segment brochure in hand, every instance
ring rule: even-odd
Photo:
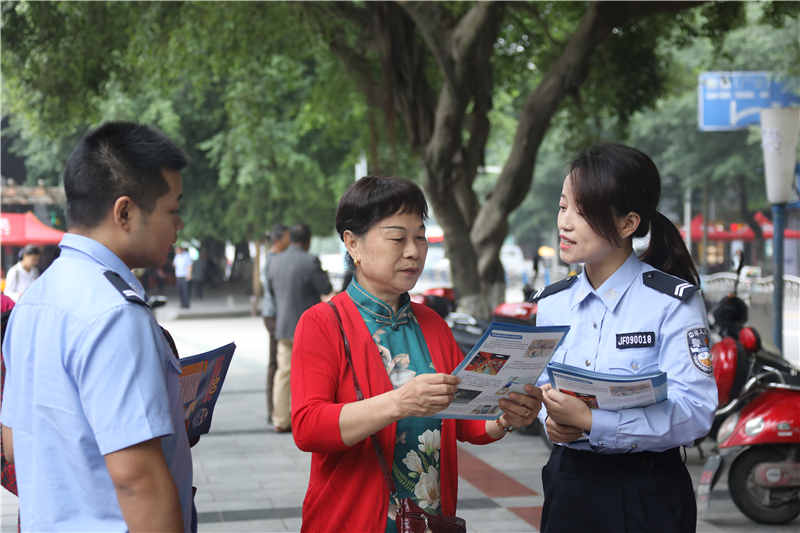
[[[498,401],[503,398],[507,399],[510,392],[524,393],[525,384],[535,384],[547,365],[568,330],[569,326],[547,327],[522,326],[493,322],[475,346],[452,374],[462,379],[455,398],[448,408],[432,416],[432,418],[493,420],[502,415]]]
[[[665,400],[667,396],[667,373],[659,372],[625,376],[594,372],[559,363],[550,363],[547,368],[552,386],[561,392],[578,398],[594,409],[615,410],[638,407],[645,407]]]
[[[193,438],[209,432],[214,408],[226,376],[236,345],[232,343],[202,354],[180,359],[182,370],[180,378],[182,398],[184,406],[186,429],[189,438]]]

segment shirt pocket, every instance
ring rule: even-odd
[[[659,363],[660,345],[651,347],[631,348],[614,351],[608,366],[610,373],[621,375],[636,375],[659,371]]]

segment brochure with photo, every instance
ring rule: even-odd
[[[214,408],[221,391],[236,345],[231,343],[214,350],[201,354],[180,359],[182,371],[180,378],[182,398],[184,405],[185,422],[187,434],[191,438],[205,434],[209,432]]]
[[[552,386],[561,392],[579,398],[593,409],[614,410],[647,406],[665,400],[667,396],[667,374],[661,371],[636,375],[624,376],[590,371],[559,363],[550,363],[547,368]]]
[[[546,367],[568,330],[569,326],[549,327],[535,327],[493,322],[475,346],[452,374],[462,379],[455,398],[448,408],[432,416],[433,418],[454,419],[476,419],[489,420],[498,418],[502,413],[498,401],[513,392],[525,394],[524,389],[526,384],[535,384]]]

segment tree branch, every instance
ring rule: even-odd
[[[420,31],[423,38],[436,59],[440,69],[449,84],[455,86],[459,84],[456,68],[456,59],[453,55],[451,48],[452,44],[452,32],[451,28],[442,23],[444,11],[438,2],[411,2],[399,1],[398,3],[407,13]]]

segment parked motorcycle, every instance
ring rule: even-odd
[[[718,417],[725,416],[716,437],[720,453],[709,458],[706,464],[697,490],[698,510],[701,514],[707,511],[710,502],[709,496],[726,466],[730,466],[728,485],[733,501],[740,511],[755,522],[766,524],[784,524],[800,515],[800,384],[800,372],[780,355],[764,349],[758,334],[753,328],[743,327],[738,331],[738,343],[728,336],[712,349],[713,362],[722,408],[717,411]]]

